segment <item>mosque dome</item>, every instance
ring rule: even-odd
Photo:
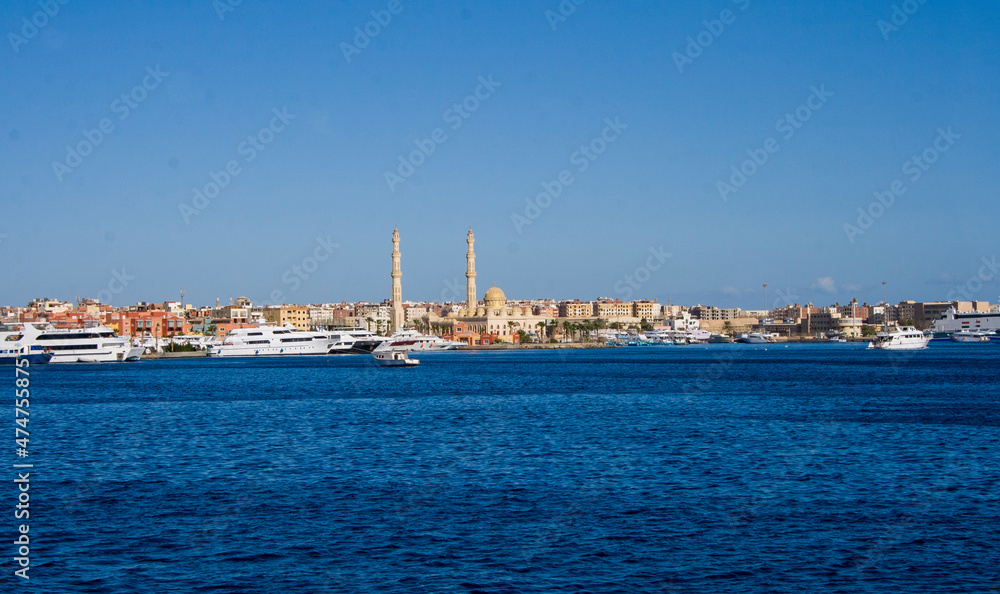
[[[506,305],[506,298],[504,292],[500,289],[494,286],[486,291],[484,299],[484,305],[487,307],[501,307]]]

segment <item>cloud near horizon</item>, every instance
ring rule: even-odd
[[[837,288],[834,280],[831,276],[827,276],[816,279],[811,285],[811,289],[816,290],[820,290],[829,294],[837,293]]]

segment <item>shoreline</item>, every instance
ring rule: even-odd
[[[549,350],[572,349],[590,349],[613,348],[622,348],[616,346],[608,345],[601,343],[558,343],[554,344],[544,343],[528,343],[523,345],[505,344],[481,345],[473,345],[463,346],[455,350],[464,351],[514,350]]]
[[[463,346],[453,351],[510,351],[533,350],[580,350],[603,349],[638,348],[615,345],[608,345],[604,343],[558,343],[554,344],[546,343],[528,343],[523,345],[507,344],[479,345],[471,345]],[[191,359],[208,357],[208,351],[193,351],[195,352],[159,353],[146,353],[141,356],[141,360]],[[784,338],[772,343],[772,345],[793,343],[806,344],[827,344],[828,340],[804,338]],[[866,338],[848,340],[848,344],[855,343],[866,343],[871,341]],[[341,353],[334,355],[309,355],[312,356],[347,356]],[[662,345],[643,345],[647,346],[664,346]],[[421,350],[414,353],[421,354]],[[449,352],[447,351],[432,351],[436,352]]]

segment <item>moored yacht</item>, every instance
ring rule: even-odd
[[[982,331],[977,331],[963,330],[953,334],[950,339],[954,342],[967,343],[979,343],[990,342],[991,333]]]
[[[23,334],[19,327],[8,327],[0,326],[0,365],[11,364],[17,364],[19,359],[25,359],[29,364],[41,364],[50,362],[52,356],[51,352],[41,351],[31,351],[29,346],[23,339]]]
[[[256,327],[232,329],[225,337],[222,343],[214,346],[209,352],[209,356],[242,356],[324,355],[328,353],[330,338],[328,333],[301,331],[290,325],[278,326],[262,324]]]
[[[869,349],[898,350],[914,350],[926,348],[931,337],[911,326],[903,326],[894,331],[885,330],[877,335],[868,346]]]
[[[934,321],[931,329],[936,333],[956,333],[964,330],[969,331],[995,332],[1000,330],[1000,306],[989,312],[966,312],[960,313],[953,307],[946,312],[942,318]]]
[[[768,344],[772,342],[769,336],[761,332],[752,332],[750,333],[744,334],[739,337],[736,342],[747,344]]]
[[[360,327],[348,328],[335,328],[328,331],[330,342],[329,340],[328,354],[370,354],[387,338]]]
[[[51,354],[50,363],[103,362],[130,361],[138,360],[144,350],[140,347],[133,347],[126,338],[118,336],[114,331],[105,326],[75,329],[57,329],[48,323],[38,322],[26,322],[4,332],[3,343],[22,344],[30,354]]]
[[[404,329],[396,332],[377,347],[376,351],[388,350],[403,351],[437,351],[457,349],[462,343],[446,340],[438,336],[421,334],[415,330],[408,330]]]

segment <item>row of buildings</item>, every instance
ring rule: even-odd
[[[493,334],[509,338],[519,330],[536,336],[542,326],[559,328],[563,323],[602,320],[608,327],[666,327],[684,330],[699,328],[720,333],[744,332],[761,326],[773,333],[788,336],[812,336],[834,332],[859,336],[865,327],[896,323],[928,328],[952,306],[959,312],[989,312],[992,306],[987,302],[924,302],[904,301],[897,304],[838,303],[830,306],[794,305],[764,310],[722,309],[710,306],[663,305],[654,300],[624,301],[602,297],[593,301],[570,300],[508,300],[499,288],[490,288],[471,314],[465,302],[401,302],[403,326],[458,337],[472,333]],[[221,336],[233,328],[252,326],[262,321],[282,325],[286,323],[303,330],[342,327],[361,327],[386,334],[392,327],[392,301],[269,306],[257,306],[243,296],[221,305],[198,307],[176,301],[115,307],[85,298],[78,303],[49,299],[36,299],[24,307],[0,307],[0,316],[5,322],[46,321],[60,328],[106,325],[122,335],[159,337],[196,332]]]
[[[398,228],[392,234],[391,271],[391,298],[382,302],[331,303],[303,305],[256,306],[244,296],[223,305],[217,300],[215,307],[197,307],[180,302],[144,303],[118,308],[87,299],[76,303],[38,298],[24,307],[0,308],[4,321],[47,321],[58,327],[83,327],[103,324],[123,335],[161,337],[194,332],[221,336],[232,329],[268,322],[279,325],[288,324],[303,330],[342,327],[361,327],[384,334],[408,327],[478,344],[484,336],[513,342],[527,335],[554,337],[565,332],[566,324],[579,326],[591,320],[610,327],[645,329],[657,327],[679,330],[701,329],[728,334],[758,329],[785,336],[812,336],[835,333],[858,337],[866,327],[896,323],[926,329],[952,306],[959,312],[990,312],[989,302],[925,302],[903,301],[896,305],[857,303],[819,307],[811,303],[761,310],[746,310],[700,305],[689,307],[659,303],[655,300],[625,301],[603,297],[593,301],[511,300],[496,286],[489,288],[480,301],[476,285],[475,238],[471,228],[467,235],[466,300],[459,302],[406,302],[402,295],[402,255]]]

